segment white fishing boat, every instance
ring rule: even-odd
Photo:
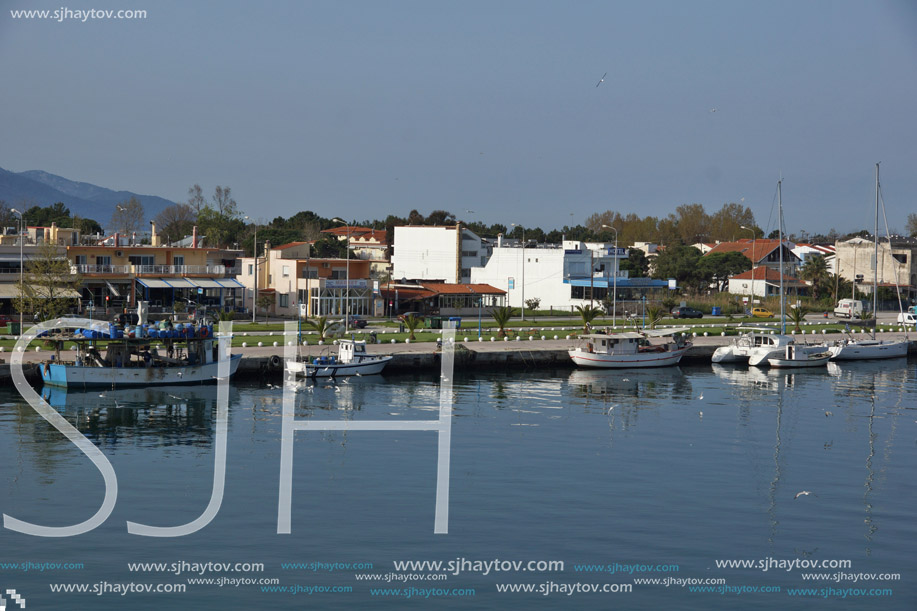
[[[784,354],[782,358],[771,358],[767,360],[771,367],[778,368],[824,367],[827,365],[831,355],[823,346],[810,346],[795,344],[791,344],[786,346]]]
[[[743,363],[750,364],[750,359],[754,356],[756,365],[773,356],[779,355],[786,345],[795,342],[792,336],[776,334],[765,328],[759,327],[740,327],[739,331],[746,331],[733,339],[731,343],[716,349],[712,357],[712,363]]]
[[[392,359],[392,355],[370,355],[366,350],[366,342],[362,340],[353,340],[343,339],[338,341],[338,356],[322,355],[310,359],[305,357],[292,360],[286,362],[285,370],[288,376],[312,378],[321,377],[334,377],[358,375],[370,375],[379,374]]]
[[[874,322],[870,338],[858,340],[850,337],[838,341],[833,345],[828,347],[832,360],[860,360],[894,358],[907,356],[909,344],[907,337],[901,340],[877,340],[875,334]],[[873,262],[878,261],[878,239],[879,195],[879,164],[876,164],[876,188],[874,238],[874,254]],[[873,316],[877,315],[878,265],[873,264],[874,275],[873,282]],[[901,310],[900,297],[899,299],[899,311]]]
[[[598,368],[637,368],[675,366],[691,346],[690,342],[685,341],[683,334],[688,328],[679,329],[653,330],[607,334],[588,334],[580,337],[580,345],[567,351],[576,366]]]

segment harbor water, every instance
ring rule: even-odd
[[[566,370],[456,376],[452,382],[447,533],[434,533],[439,449],[436,431],[297,431],[294,436],[290,534],[277,534],[284,389],[272,384],[232,384],[229,391],[226,476],[221,505],[211,521],[192,535],[150,538],[128,533],[126,522],[172,527],[198,519],[212,499],[218,404],[216,385],[75,392],[44,390],[44,399],[105,454],[118,478],[117,502],[110,516],[98,527],[74,537],[40,537],[0,529],[0,584],[28,600],[28,609],[241,609],[245,608],[416,609],[917,609],[917,486],[917,377],[914,360],[896,359],[793,372],[705,365],[637,371]],[[14,389],[0,389],[0,509],[5,516],[51,527],[78,524],[98,511],[105,493],[103,478],[90,460],[35,412]],[[290,390],[297,420],[436,420],[441,404],[439,375],[369,376],[302,384]]]

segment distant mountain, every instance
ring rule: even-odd
[[[34,170],[17,173],[0,168],[0,200],[4,200],[9,207],[16,207],[21,201],[26,208],[34,205],[47,206],[57,202],[62,202],[70,209],[71,214],[93,219],[106,226],[110,220],[116,204],[135,196],[142,203],[147,217],[151,219],[175,202],[156,196],[142,195],[127,191],[116,191],[88,183],[73,181],[44,171]]]

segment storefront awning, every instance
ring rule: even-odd
[[[197,288],[197,286],[192,283],[187,279],[183,278],[167,278],[169,279],[164,279],[168,286],[175,288]]]
[[[9,283],[2,283],[0,286],[0,299],[13,299],[19,297],[19,290],[17,284]]]
[[[137,281],[143,286],[149,288],[172,288],[168,283],[161,279],[143,278],[138,278]]]
[[[119,292],[116,287],[111,284],[111,282],[107,281],[106,280],[106,284],[111,293],[116,297],[121,297],[120,293]]]
[[[214,288],[221,289],[223,288],[221,284],[212,279],[196,278],[186,279],[193,283],[196,287],[208,289]]]
[[[223,288],[232,289],[244,288],[244,285],[233,279],[216,279],[215,281],[220,284]]]

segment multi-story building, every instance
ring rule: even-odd
[[[412,280],[438,280],[449,283],[471,283],[472,268],[485,266],[489,257],[490,250],[487,243],[460,223],[453,226],[403,226],[394,228],[394,251],[392,257],[392,277],[393,281]]]
[[[669,288],[669,281],[644,278],[629,278],[627,272],[620,271],[619,260],[628,258],[628,250],[605,243],[589,243],[565,240],[561,245],[541,245],[522,247],[522,243],[506,242],[499,238],[485,266],[472,269],[472,282],[489,284],[507,290],[508,305],[520,308],[525,300],[538,299],[540,309],[570,309],[578,305],[597,305],[615,289],[622,307],[625,302],[638,300],[645,296],[652,298]]]
[[[73,273],[82,276],[82,304],[113,309],[136,306],[138,301],[149,301],[151,311],[171,310],[175,302],[204,305],[227,310],[242,308],[242,285],[233,279],[238,270],[236,262],[241,251],[201,247],[197,239],[192,240],[192,246],[178,247],[163,245],[153,224],[150,244],[139,244],[134,240],[115,234],[104,239],[98,244],[87,245],[81,244],[67,246],[67,254]]]
[[[880,288],[885,287],[894,290],[896,286],[901,288],[909,301],[913,304],[917,291],[917,266],[914,261],[917,254],[917,238],[892,236],[891,240],[880,240],[878,246],[878,263],[876,267],[874,240],[865,238],[857,238],[836,242],[836,264],[837,274],[846,280],[854,282],[859,290],[871,294],[875,275]]]
[[[370,273],[372,278],[376,279],[384,277],[391,271],[391,267],[388,255],[388,246],[385,230],[376,230],[368,227],[350,226],[344,226],[325,230],[321,233],[328,233],[336,236],[341,240],[347,240],[353,256],[358,259],[370,261]]]
[[[331,259],[310,257],[310,244],[306,242],[295,242],[272,248],[268,242],[264,246],[264,255],[257,258],[257,295],[272,295],[271,305],[263,309],[259,305],[259,310],[278,316],[289,317],[304,316],[343,316],[348,310],[351,315],[375,315],[382,306],[381,298],[377,296],[376,283],[370,276],[371,261],[358,259]],[[244,302],[249,309],[255,300],[256,286],[256,263],[254,257],[241,258],[240,274],[236,278],[245,288]]]

